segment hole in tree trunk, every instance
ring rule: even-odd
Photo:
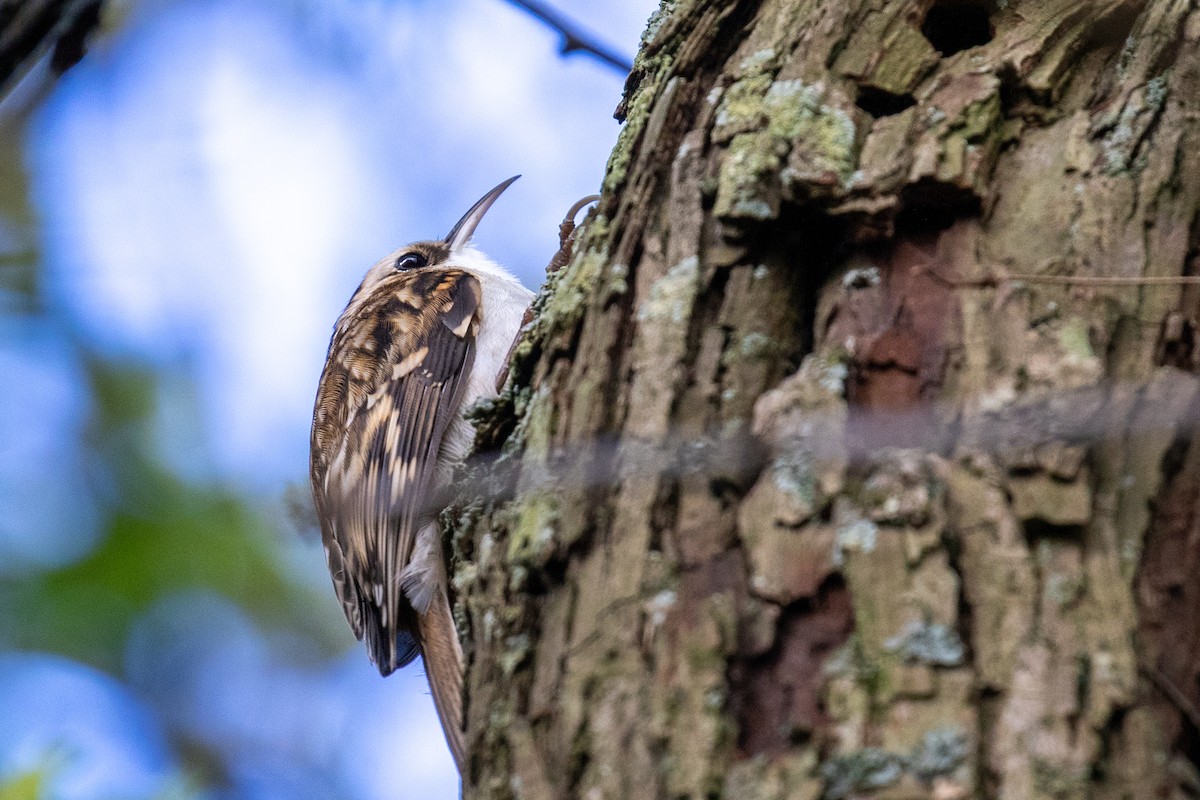
[[[865,112],[876,118],[880,118],[897,114],[915,105],[915,98],[910,94],[898,94],[890,92],[871,86],[860,86],[857,93],[856,104]]]
[[[1061,525],[1038,519],[1025,520],[1023,528],[1027,541],[1032,543],[1042,540],[1081,541],[1084,535],[1084,527],[1079,525]]]
[[[895,220],[897,236],[917,236],[947,229],[959,219],[977,216],[981,213],[981,202],[979,197],[968,189],[940,182],[927,178],[922,179],[904,188],[901,195],[902,207]]]
[[[988,8],[979,3],[950,0],[937,0],[926,14],[921,31],[934,48],[944,57],[987,43],[994,37]]]

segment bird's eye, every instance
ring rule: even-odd
[[[410,252],[404,254],[397,258],[393,268],[399,271],[403,271],[421,268],[427,265],[427,258],[419,253]]]

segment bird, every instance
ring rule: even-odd
[[[447,485],[473,445],[474,429],[461,412],[474,401],[497,393],[497,376],[505,365],[534,295],[515,276],[470,243],[475,230],[489,208],[519,176],[513,176],[482,196],[441,240],[420,241],[399,248],[370,268],[336,321],[316,394],[310,444],[310,478],[328,567],[337,597],[357,639],[365,642],[370,659],[384,677],[422,655],[435,707],[457,768],[462,774],[466,755],[462,700],[463,656],[447,594],[447,561],[432,497]]]

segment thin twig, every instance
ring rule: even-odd
[[[33,66],[45,51],[50,50],[50,66],[55,74],[60,74],[73,65],[83,56],[87,38],[99,25],[103,0],[0,0],[0,94],[6,94]]]
[[[1002,283],[1009,284],[1019,282],[1037,284],[1047,284],[1071,286],[1160,286],[1200,285],[1200,276],[1089,276],[999,272],[979,279],[961,279],[944,276],[936,269],[929,267],[919,267],[919,271],[928,275],[943,285],[954,288],[994,288]]]
[[[1008,280],[1034,283],[1088,286],[1131,286],[1154,285],[1200,285],[1200,276],[1145,276],[1139,277],[1095,276],[1042,275],[1019,273],[1013,273],[1004,277]]]
[[[511,4],[526,11],[549,27],[561,34],[563,38],[560,52],[564,55],[581,52],[589,54],[623,74],[630,72],[632,68],[632,62],[628,59],[603,43],[597,41],[560,13],[536,0],[506,0]]]

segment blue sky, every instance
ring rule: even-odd
[[[46,237],[43,245],[59,297],[106,348],[152,359],[189,359],[201,379],[201,400],[216,471],[274,489],[280,480],[301,477],[311,399],[332,322],[367,266],[403,242],[443,235],[478,196],[509,174],[523,174],[478,231],[477,243],[535,288],[556,245],[557,224],[571,202],[596,190],[619,125],[610,117],[620,95],[621,76],[585,57],[560,58],[555,34],[502,1],[410,2],[261,0],[257,2],[160,3],[131,7],[129,23],[65,77],[34,124],[32,170]],[[631,54],[652,5],[646,0],[614,3],[561,3],[561,7]]]
[[[560,58],[557,36],[502,0],[210,0],[148,0],[108,4],[117,25],[55,87],[28,125],[26,149],[50,304],[107,356],[157,366],[168,376],[158,409],[157,452],[175,472],[192,480],[239,486],[266,509],[277,508],[285,487],[305,482],[311,404],[333,321],[368,265],[403,242],[443,235],[474,200],[504,177],[523,173],[478,229],[476,242],[535,288],[557,243],[557,223],[573,201],[596,190],[619,127],[610,116],[620,97],[623,77],[584,57]],[[124,682],[53,655],[0,654],[0,714],[18,721],[0,736],[0,782],[52,753],[56,763],[55,798],[158,797],[180,779],[165,729],[178,726],[223,755],[233,783],[227,798],[417,798],[455,795],[457,782],[417,666],[381,681],[358,646],[328,664],[293,658],[296,647],[220,596],[196,593],[165,598],[136,625],[128,643]],[[71,562],[93,547],[97,538],[79,454],[71,450],[87,414],[81,367],[60,334],[20,320],[0,331],[0,409],[39,408],[38,425],[8,426],[6,458],[0,462],[0,503],[12,512],[0,536],[0,563],[39,569]],[[655,1],[593,2],[561,0],[554,4],[630,57]],[[301,578],[327,585],[318,546],[296,545],[287,554]]]

